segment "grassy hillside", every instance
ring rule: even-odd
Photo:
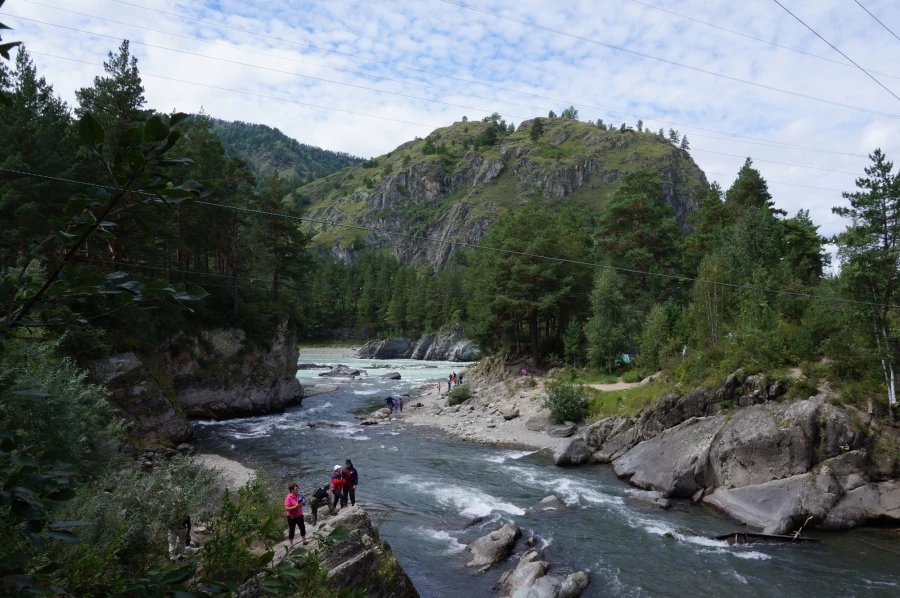
[[[385,155],[349,167],[302,187],[299,192],[310,201],[309,212],[319,218],[418,234],[436,235],[471,242],[482,238],[498,215],[536,195],[559,200],[561,208],[575,209],[589,218],[600,210],[627,173],[642,169],[655,171],[680,224],[697,205],[697,194],[707,186],[706,177],[687,153],[654,133],[600,129],[594,124],[562,119],[544,119],[545,133],[534,142],[529,135],[531,121],[523,122],[517,131],[502,138],[494,145],[475,148],[475,141],[490,124],[482,122],[458,122],[429,134],[428,138],[407,142]],[[313,243],[336,254],[345,254],[363,245],[395,248],[404,263],[426,259],[436,265],[446,258],[419,246],[404,247],[406,241],[396,242],[392,237],[351,229],[335,227],[320,231]]]
[[[254,124],[238,121],[230,122],[219,120],[213,120],[213,129],[223,142],[228,152],[247,160],[258,176],[276,172],[285,178],[299,185],[327,175],[362,161],[362,159],[343,152],[335,152],[304,144],[282,133],[279,129],[259,124]]]

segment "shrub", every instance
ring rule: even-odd
[[[562,423],[566,421],[578,422],[584,419],[587,413],[588,404],[584,389],[580,386],[577,386],[563,382],[554,382],[549,385],[549,392],[541,407],[550,409],[550,420],[554,423]]]
[[[632,370],[623,374],[622,381],[628,383],[637,383],[641,381],[643,377],[638,371]]]
[[[449,405],[452,406],[462,404],[470,398],[470,390],[467,384],[463,384],[456,387],[451,390],[449,400]]]
[[[527,376],[525,382],[524,381],[524,386],[528,388],[534,388],[538,385],[537,384],[535,380],[532,376]]]

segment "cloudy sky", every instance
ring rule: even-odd
[[[693,157],[712,179],[727,187],[747,155],[769,180],[778,206],[792,213],[807,208],[826,235],[844,228],[831,211],[868,162],[866,155],[879,146],[900,163],[900,101],[847,61],[772,0],[468,0],[373,0],[269,1],[245,0],[6,0],[3,22],[15,29],[6,39],[24,39],[38,67],[64,99],[74,105],[74,91],[102,72],[103,58],[125,38],[132,39],[151,107],[162,110],[204,111],[216,117],[268,124],[305,143],[367,157],[385,153],[401,143],[466,116],[474,120],[495,111],[514,123],[574,104],[581,119],[633,124],[640,118],[653,129],[673,127],[689,135]],[[784,6],[900,96],[900,42],[852,0],[780,0]],[[859,0],[888,27],[900,35],[900,8],[896,0]]]

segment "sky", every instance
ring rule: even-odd
[[[653,130],[674,128],[689,137],[692,156],[709,177],[727,189],[747,156],[768,180],[777,206],[793,214],[805,208],[827,237],[841,231],[846,223],[830,209],[846,203],[840,192],[852,189],[875,147],[900,162],[900,102],[772,0],[468,0],[378,0],[267,1],[249,0],[6,0],[1,21],[13,28],[3,39],[24,41],[40,72],[71,107],[75,105],[75,91],[103,73],[102,62],[127,37],[139,62],[149,107],[164,111],[205,112],[215,117],[271,125],[304,143],[366,157],[384,154],[404,142],[467,116],[472,121],[496,111],[515,123],[574,105],[582,120],[635,124],[639,118]],[[778,0],[790,11],[900,97],[900,41],[851,0]],[[900,4],[895,0],[859,0],[888,27],[900,36]]]

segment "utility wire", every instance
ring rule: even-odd
[[[577,40],[651,60],[740,83],[814,101],[895,119],[900,119],[900,115],[888,113],[788,90],[765,84],[686,64],[619,46],[598,40],[531,22],[453,0],[437,0],[445,3],[530,27],[569,37]]]
[[[859,0],[855,0],[856,3],[877,22],[886,30],[893,36],[900,41],[900,37],[884,23],[863,5]]]
[[[893,309],[900,309],[898,305],[856,300],[810,293],[805,293],[715,281],[710,280],[614,266],[513,250],[459,241],[455,241],[426,236],[332,221],[270,212],[263,210],[224,205],[195,199],[196,204],[215,208],[271,217],[364,231],[434,244],[488,251],[509,255],[589,267],[643,276],[650,276],[683,282],[699,283],[741,290],[750,290],[779,295],[792,296]],[[116,189],[111,186],[4,168],[0,168],[1,172],[66,183],[108,189]],[[151,192],[133,191],[135,193],[155,197]]]
[[[442,101],[414,96],[406,94],[351,84],[262,66],[205,55],[147,43],[139,41],[132,41],[132,43],[182,54],[268,71],[342,85],[360,89],[404,97],[419,100],[490,113],[488,109],[469,107]],[[97,33],[23,17],[18,18],[78,32],[114,39],[120,39],[116,36]],[[792,164],[786,164],[791,166],[829,172],[857,175],[858,173]],[[696,149],[692,150],[735,157],[739,156],[710,150]],[[505,113],[504,116],[513,117],[521,119],[528,119],[527,116]],[[785,163],[768,160],[759,159],[759,161],[785,165]],[[697,137],[709,137],[707,136],[697,135]]]
[[[868,28],[870,25],[843,15],[825,10],[810,4],[805,3],[798,0],[787,0],[794,4],[798,4],[805,7],[818,12],[826,14],[838,18],[849,21]]]
[[[801,184],[777,181],[766,179],[766,182],[770,184],[776,184],[799,187],[818,190],[832,191],[840,193],[844,193],[844,190],[832,188],[828,188]],[[730,174],[706,171],[706,174],[728,177],[734,177],[734,174]]]
[[[288,71],[218,57],[156,45],[141,41],[130,40],[130,43],[137,44],[151,48],[159,49],[240,66],[258,69],[291,76],[304,78],[344,86],[417,100],[441,104],[458,108],[483,112],[490,114],[492,110],[463,105],[392,91],[374,88]],[[16,17],[21,19],[72,31],[112,39],[122,39],[118,36],[108,35],[42,21],[25,17]],[[529,118],[524,116],[511,114],[503,115],[523,119]]]
[[[315,104],[260,94],[252,92],[222,87],[153,74],[141,71],[141,76],[150,77],[180,83],[236,93],[272,100],[339,112],[384,120],[434,129],[439,127],[432,125],[375,115]],[[44,52],[28,50],[30,54],[38,55],[85,64],[102,68],[102,65],[69,57],[64,57]]]
[[[810,31],[851,63],[899,101],[900,101],[900,96],[898,96],[891,90],[883,84],[870,73],[850,58],[843,52],[827,40],[814,29],[808,25],[801,19],[786,7],[778,0],[772,0],[777,4],[785,11]]]
[[[627,0],[633,3],[652,9],[720,30],[752,40],[801,54],[832,63],[847,67],[854,68],[852,64],[833,59],[817,54],[812,53],[793,47],[784,45],[768,40],[750,35],[745,33],[708,22],[686,15],[682,14],[657,6],[643,2],[640,0]],[[900,79],[900,76],[897,76],[868,69],[868,72],[895,79]]]
[[[174,17],[182,21],[189,21],[242,33],[258,37],[370,62],[461,82],[473,85],[478,85],[492,89],[518,94],[555,102],[597,110],[610,114],[635,118],[667,125],[709,132],[737,138],[776,144],[783,147],[807,151],[828,153],[866,158],[866,155],[836,151],[770,140],[691,125],[619,111],[604,107],[547,96],[447,74],[345,52],[247,30],[215,22],[157,9],[123,0],[110,0],[113,2]],[[22,0],[29,3],[38,4],[32,0]],[[92,17],[103,20],[107,20],[100,17]]]
[[[848,174],[854,176],[859,176],[859,173],[825,168],[814,167],[776,161],[754,158],[751,159],[754,161],[763,162],[787,166],[796,167],[827,172],[833,173]],[[746,158],[746,156],[731,154],[711,150],[697,149],[693,148],[688,151],[696,151],[732,157],[742,158]]]

